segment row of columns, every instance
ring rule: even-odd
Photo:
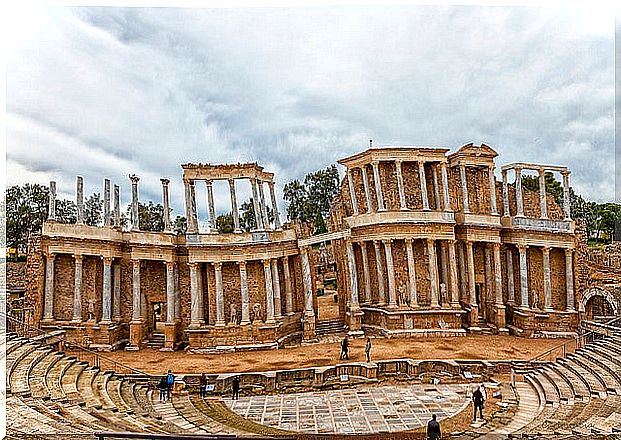
[[[270,180],[265,181],[261,179],[253,178],[249,178],[251,184],[253,204],[256,226],[256,230],[266,230],[271,229],[270,223],[268,215],[264,189],[264,183],[268,183],[272,208],[274,215],[274,227],[277,231],[281,229],[280,215],[277,204],[275,191],[274,182]],[[188,233],[198,233],[198,217],[196,205],[195,184],[195,180],[191,179],[184,179],[186,214],[188,221]],[[232,214],[234,226],[234,233],[241,233],[240,220],[236,193],[235,178],[228,178]],[[205,180],[206,183],[210,233],[217,232],[215,208],[213,193],[213,180]]]
[[[469,193],[467,179],[466,169],[469,164],[461,163],[458,166],[460,175],[460,179],[462,191],[462,208],[464,213],[470,213]],[[490,209],[492,215],[498,215],[495,180],[494,173],[495,166],[492,164],[487,167],[490,196]]]

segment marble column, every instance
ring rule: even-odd
[[[120,200],[120,189],[119,185],[115,184],[113,185],[114,207],[114,222],[113,226],[117,228],[121,228],[122,227],[121,223]]]
[[[516,211],[516,216],[520,217],[524,217],[523,203],[522,180],[521,176],[522,168],[515,168],[516,179],[515,186],[515,193],[517,210]]]
[[[367,165],[360,166],[362,174],[363,184],[363,185],[365,193],[365,197],[367,208],[367,213],[371,213],[373,211],[370,191],[369,182],[366,166]]]
[[[566,311],[575,311],[574,279],[573,260],[573,249],[565,249],[565,259],[566,281]]]
[[[468,300],[471,307],[474,306],[474,307],[478,306],[476,298],[476,285],[475,276],[474,257],[473,242],[469,241],[466,241],[466,256],[467,260],[468,282],[468,290],[469,296]]]
[[[300,255],[301,257],[303,281],[305,297],[305,315],[308,317],[314,317],[313,294],[312,286],[311,271],[307,247],[302,247]]]
[[[515,303],[515,287],[513,269],[513,253],[510,247],[507,246],[506,252],[507,268],[507,289],[508,303],[513,304]]]
[[[208,208],[209,220],[209,225],[210,233],[217,233],[216,217],[215,210],[214,198],[213,193],[213,184],[212,180],[206,180],[206,187]]]
[[[466,261],[464,249],[465,245],[463,242],[462,244],[458,246],[459,258],[460,284],[459,282],[460,292],[460,300],[464,302],[464,303],[468,303],[466,291],[467,284],[466,267]]]
[[[111,323],[111,267],[113,258],[109,257],[103,257],[103,278],[102,301],[102,318],[100,324],[107,324]]]
[[[213,263],[215,275],[215,289],[216,293],[215,297],[216,307],[216,319],[215,326],[225,326],[226,324],[225,318],[224,316],[225,312],[224,297],[222,275],[222,263],[218,262]]]
[[[346,243],[347,254],[348,264],[349,280],[350,284],[349,286],[350,290],[350,306],[353,310],[359,308],[359,301],[358,284],[356,264],[354,251],[352,242],[348,240]]]
[[[272,275],[271,268],[271,264],[269,259],[265,259],[263,262],[264,273],[266,294],[266,323],[271,324],[275,323],[274,308],[274,296]]]
[[[199,263],[193,262],[189,262],[190,274],[190,283],[191,305],[191,317],[190,328],[196,328],[200,327],[201,321],[200,307],[199,288]]]
[[[262,219],[263,225],[265,229],[270,230],[271,228],[268,215],[266,202],[265,201],[264,188],[263,181],[259,179],[258,182],[258,188],[260,204]]]
[[[48,199],[48,220],[55,221],[56,219],[56,181],[50,181]]]
[[[519,258],[520,272],[520,280],[521,302],[521,306],[525,308],[530,308],[529,302],[528,287],[528,277],[527,254],[527,246],[523,245],[518,245]]]
[[[278,320],[282,319],[281,287],[280,280],[277,259],[272,259],[271,262],[272,279],[273,283],[274,299],[275,319]]]
[[[428,260],[428,264],[430,283],[430,300],[432,308],[439,308],[440,306],[438,300],[438,272],[436,252],[435,245],[435,240],[431,239],[426,239]]]
[[[395,275],[393,259],[392,250],[391,243],[392,245],[392,239],[383,240],[386,262],[386,266],[388,282],[388,288],[389,300],[388,307],[393,308],[398,307],[397,299]]]
[[[408,210],[406,201],[404,185],[402,173],[402,160],[396,160],[395,163],[396,171],[396,175],[398,188],[400,207],[401,210]]]
[[[352,171],[351,169],[347,169],[346,174],[347,174],[348,184],[353,215],[358,215],[359,213],[357,202],[357,198],[356,196],[354,184],[353,182]]]
[[[503,188],[503,215],[506,216],[510,216],[509,199],[508,179],[507,174],[507,170],[502,170]]]
[[[112,317],[115,322],[120,322],[121,320],[121,282],[121,267],[120,263],[113,265],[113,308]]]
[[[415,264],[413,246],[413,240],[408,237],[405,241],[406,252],[407,256],[408,278],[409,295],[410,301],[410,306],[415,308],[418,307],[417,292],[416,279]]]
[[[437,172],[437,168],[435,164],[431,165],[432,176],[432,180],[434,195],[434,202],[435,210],[438,211],[441,209],[440,195],[439,188],[438,177]]]
[[[496,187],[494,173],[494,166],[491,164],[488,170],[489,177],[490,195],[491,215],[498,215],[497,201],[496,196]]]
[[[419,161],[417,162],[419,173],[419,179],[420,187],[422,202],[423,210],[430,210],[427,190],[426,177],[424,166],[424,162]]]
[[[563,182],[562,187],[563,185],[563,202],[564,220],[571,220],[571,212],[570,195],[570,191],[569,176],[571,172],[567,171],[562,172]]]
[[[444,240],[438,241],[440,248],[440,267],[441,271],[440,278],[442,284],[444,284],[445,289],[446,297],[441,298],[441,305],[444,307],[448,307],[450,301],[448,297],[450,285],[449,287],[448,263],[447,260],[447,253],[446,244]],[[442,293],[440,289],[440,294]]]
[[[494,289],[493,277],[492,268],[492,256],[490,250],[490,244],[485,242],[484,249],[484,257],[485,265],[484,269],[485,281],[486,305],[491,303],[493,295]]]
[[[442,184],[443,188],[444,204],[444,211],[448,212],[452,210],[449,191],[448,175],[447,170],[446,163],[441,161],[440,167],[441,165]]]
[[[378,283],[378,290],[379,298],[378,305],[385,305],[385,290],[384,273],[381,253],[380,246],[380,242],[377,240],[373,240],[373,244],[375,249],[376,264]]]
[[[162,186],[162,196],[163,214],[164,232],[172,232],[172,227],[170,215],[169,198],[169,179],[162,178],[160,179]]]
[[[235,183],[235,179],[229,178],[228,180],[229,186],[231,205],[232,213],[234,228],[234,233],[241,233],[240,222],[236,194]]]
[[[469,196],[467,179],[466,172],[466,168],[465,164],[459,164],[460,174],[461,183],[462,189],[463,209],[464,213],[470,213],[469,204]]]
[[[495,301],[496,305],[503,305],[502,282],[501,254],[500,252],[501,244],[499,243],[493,243],[493,257],[495,289]]]
[[[191,219],[194,233],[199,233],[198,224],[198,220],[196,200],[195,185],[195,181],[191,180],[189,183],[190,203]]]
[[[364,303],[369,305],[372,301],[371,290],[371,281],[368,260],[368,256],[367,249],[365,240],[358,243],[361,249],[363,269],[364,281]]]
[[[179,277],[179,265],[175,264],[174,269],[174,273],[175,295],[175,318],[178,322],[181,318],[181,302],[180,298]]]
[[[538,171],[539,183],[539,187],[540,209],[540,216],[543,220],[548,218],[547,210],[546,195],[545,170],[545,169],[541,168]]]
[[[103,208],[104,226],[109,227],[112,225],[110,208],[111,206],[111,196],[110,179],[104,177],[104,199]]]
[[[167,322],[172,324],[175,320],[175,292],[174,275],[174,271],[175,263],[171,261],[165,261],[166,275],[166,288],[167,310]]]
[[[80,225],[84,223],[84,200],[83,183],[83,179],[81,176],[77,176],[76,189],[76,204],[77,210],[76,223]]]
[[[140,270],[140,260],[136,259],[132,259],[132,322],[141,322],[141,293]]]
[[[458,276],[457,273],[457,262],[455,248],[456,240],[448,240],[448,253],[449,275],[449,284],[448,288],[450,296],[450,302],[451,306],[455,308],[459,308]]]
[[[274,213],[274,225],[276,230],[281,230],[282,228],[280,218],[280,214],[277,203],[275,191],[275,187],[274,182],[270,180],[268,183],[273,213]]]
[[[247,265],[246,261],[239,261],[238,264],[239,268],[240,280],[241,306],[241,320],[240,324],[245,325],[250,323],[250,313],[249,294],[247,274]]]
[[[285,281],[286,309],[286,315],[294,315],[293,294],[289,263],[289,256],[284,256],[282,261],[283,265],[283,272]]]
[[[552,296],[551,279],[550,256],[550,248],[546,246],[542,248],[543,272],[544,301],[544,310],[549,311],[553,311],[552,304]]]
[[[386,210],[384,202],[383,192],[382,191],[381,180],[379,172],[379,163],[380,162],[376,161],[371,162],[373,172],[375,189],[377,201],[378,211],[384,211]]]
[[[74,294],[73,309],[73,313],[72,322],[82,322],[82,299],[83,267],[83,256],[79,254],[75,254],[74,257],[75,266],[74,269]]]
[[[140,179],[137,175],[133,174],[128,177],[131,181],[131,219],[132,223],[131,230],[136,231],[140,231],[139,224],[139,216],[138,205],[139,201],[138,190],[138,183]],[[190,226],[190,219],[188,215],[188,229]]]
[[[250,178],[251,187],[252,191],[253,207],[255,216],[256,230],[264,230],[263,219],[261,213],[261,207],[259,199],[257,184],[257,178]]]
[[[199,262],[197,266],[197,281],[198,303],[198,317],[200,325],[205,324],[205,316],[204,312],[205,308],[204,305],[205,297],[204,293],[203,276],[203,265]],[[209,284],[208,280],[207,282],[208,286]],[[205,274],[208,276],[208,273]]]

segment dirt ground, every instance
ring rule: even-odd
[[[340,342],[327,342],[275,350],[221,353],[213,354],[193,354],[185,352],[162,352],[152,349],[142,349],[138,351],[118,351],[105,354],[109,358],[151,374],[160,374],[171,368],[175,374],[194,373],[218,373],[263,371],[332,365],[339,363]],[[470,335],[465,337],[443,338],[395,339],[372,338],[372,360],[407,358],[418,359],[452,359],[527,360],[565,341],[557,339],[528,339],[511,336]],[[364,339],[355,339],[350,341],[350,361],[364,361]]]

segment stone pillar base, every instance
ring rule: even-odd
[[[470,314],[469,312],[470,317],[469,321],[470,326],[478,326],[479,314],[478,306],[476,305],[470,305]]]
[[[506,321],[505,306],[499,304],[495,306],[496,321],[495,319],[497,328],[501,331],[501,329],[505,329],[506,325]]]
[[[347,322],[349,329],[349,333],[353,335],[358,333],[363,334],[361,327],[362,317],[364,314],[361,309],[357,304],[356,306],[352,307],[350,306],[346,314]]]
[[[164,332],[165,340],[163,349],[167,351],[171,351],[175,349],[174,348],[176,341],[177,326],[176,322],[165,322]]]
[[[303,341],[308,342],[317,340],[315,329],[315,314],[306,314],[305,312],[303,323]]]
[[[143,337],[143,323],[140,321],[131,321],[129,325],[130,334],[129,341],[129,345],[128,350],[138,350],[141,344]]]

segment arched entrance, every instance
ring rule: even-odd
[[[584,319],[591,320],[619,315],[621,307],[617,298],[609,291],[600,287],[593,287],[588,289],[583,293],[580,305],[579,310],[583,315]]]

